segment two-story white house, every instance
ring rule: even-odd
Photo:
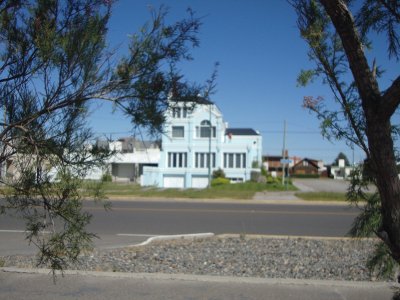
[[[223,117],[221,112],[215,104],[202,98],[198,99],[193,107],[193,103],[181,102],[174,103],[166,113],[166,122],[164,126],[164,133],[162,139],[162,147],[158,167],[144,167],[140,185],[149,186],[183,188],[203,188],[207,186],[210,172],[220,168],[224,170],[226,177],[233,182],[242,182],[250,180],[251,171],[260,171],[262,155],[262,136],[256,131],[249,128],[229,128]],[[212,165],[209,170],[209,161]]]

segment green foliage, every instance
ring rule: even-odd
[[[362,167],[354,169],[351,179],[352,178],[347,194],[347,198],[350,203],[358,206],[359,202],[363,200],[363,206],[360,206],[362,212],[357,217],[353,223],[349,233],[352,237],[370,237],[374,235],[379,235],[379,231],[382,225],[381,204],[380,196],[378,192],[372,193],[368,193],[368,185],[371,181],[364,177]],[[380,241],[376,247],[372,256],[368,258],[367,266],[371,272],[375,272],[378,277],[387,278],[393,277],[395,271],[399,268],[399,264],[392,258],[391,253],[387,245]]]
[[[259,162],[257,161],[252,161],[252,168],[256,169],[254,168],[260,168]]]
[[[108,172],[107,172],[103,174],[101,178],[101,181],[104,182],[110,182],[112,181],[112,177],[110,173]]]
[[[261,175],[265,177],[269,176],[268,175],[268,172],[265,166],[263,164],[261,167]]]
[[[277,184],[281,183],[281,179],[278,177],[274,177],[269,175],[268,177],[267,175],[267,184]]]
[[[219,186],[219,185],[223,185],[230,184],[230,180],[226,178],[221,177],[217,177],[217,178],[212,179],[211,184],[212,187]]]
[[[210,95],[215,85],[216,69],[205,85],[194,84],[184,80],[176,67],[177,62],[192,59],[189,50],[199,46],[199,41],[197,36],[201,21],[195,17],[192,11],[188,9],[188,17],[171,25],[165,24],[165,18],[168,10],[162,7],[158,11],[152,10],[152,21],[142,27],[139,34],[132,35],[129,47],[129,56],[122,59],[116,67],[113,79],[121,81],[122,85],[118,87],[117,94],[129,95],[129,97],[120,97],[115,103],[131,120],[133,124],[149,130],[150,134],[156,134],[162,132],[165,119],[165,111],[177,101],[191,102],[198,99],[200,93],[205,99]]]
[[[375,247],[374,253],[369,259],[367,263],[367,268],[379,278],[397,280],[394,278],[395,272],[399,270],[399,266],[397,262],[392,258],[391,253],[386,244],[380,241]]]
[[[198,45],[197,33],[201,22],[189,11],[187,18],[171,24],[165,22],[167,11],[163,7],[157,12],[152,10],[152,20],[139,33],[132,36],[129,54],[125,58],[112,57],[105,43],[113,1],[92,0],[59,1],[47,0],[31,1],[0,1],[0,56],[3,63],[0,69],[0,108],[4,116],[0,122],[0,165],[10,160],[15,171],[6,178],[0,178],[0,182],[5,184],[4,199],[0,205],[0,212],[20,215],[28,229],[27,240],[39,248],[38,263],[47,265],[54,270],[63,270],[71,260],[75,261],[82,250],[90,248],[93,235],[84,229],[92,217],[82,210],[82,196],[90,197],[96,200],[103,197],[102,182],[83,183],[83,179],[93,167],[103,167],[105,161],[113,152],[89,144],[93,136],[86,123],[91,101],[102,99],[111,101],[129,117],[135,126],[148,128],[152,132],[161,132],[164,112],[170,105],[168,97],[172,95],[175,100],[194,99],[198,94],[209,95],[214,85],[215,73],[205,85],[190,83],[177,71],[176,65],[183,60],[190,60],[190,50]]]
[[[304,200],[311,201],[336,201],[343,202],[347,201],[347,198],[345,193],[324,192],[301,192],[294,194],[298,197]]]
[[[212,176],[212,178],[216,179],[217,178],[226,178],[225,173],[221,168],[218,169],[213,171]]]
[[[351,179],[347,194],[348,201],[353,205],[358,206],[359,201],[367,202],[362,208],[362,212],[355,220],[349,233],[353,236],[358,237],[369,237],[374,234],[377,234],[382,221],[380,212],[381,208],[381,202],[378,192],[370,193],[368,187],[369,182],[362,176],[362,169],[359,167],[353,170]]]
[[[305,87],[306,86],[313,81],[314,74],[315,76],[314,70],[301,70],[301,71],[297,79],[297,86]]]

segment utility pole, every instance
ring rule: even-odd
[[[0,180],[5,180],[6,176],[7,168],[7,161],[5,158],[0,164],[0,169],[1,167],[0,174]],[[4,100],[3,109],[3,123],[4,121],[3,127],[3,131],[5,131],[7,126],[6,124],[7,120],[7,114],[5,101]],[[5,144],[2,143],[2,147],[1,151],[3,154],[7,152]],[[6,135],[2,138],[6,139]],[[4,155],[4,158],[8,156]]]
[[[284,120],[284,127],[283,144],[283,148],[282,159],[285,160],[286,148],[286,120]],[[283,161],[282,166],[282,186],[284,186],[285,182],[285,169],[286,165]]]
[[[211,113],[212,103],[210,103],[209,108],[209,146],[208,163],[208,188],[211,188],[211,155],[211,143],[212,129],[211,118],[212,114]]]

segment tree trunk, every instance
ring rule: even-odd
[[[346,2],[342,0],[319,0],[330,17],[336,30],[340,37],[348,59],[349,65],[359,92],[367,125],[366,133],[368,140],[368,144],[372,169],[377,181],[377,187],[381,198],[382,222],[382,226],[378,233],[381,239],[387,244],[391,251],[393,257],[400,265],[400,181],[397,172],[396,160],[391,132],[391,126],[390,119],[392,114],[399,103],[398,98],[399,83],[394,83],[390,90],[396,91],[383,97],[380,92],[378,84],[374,75],[369,66],[363,50],[363,46],[354,23],[353,18],[347,7]]]
[[[391,134],[391,125],[389,120],[383,120],[378,116],[372,117],[367,115],[367,134],[371,158],[372,167],[376,178],[377,186],[381,198],[382,222],[382,226],[378,234],[383,241],[387,244],[391,251],[394,259],[400,264],[400,181],[397,172],[396,161],[394,153],[393,142]]]

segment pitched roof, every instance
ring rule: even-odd
[[[225,134],[227,135],[231,134],[232,135],[246,135],[244,136],[253,135],[260,135],[258,132],[251,128],[227,128]]]
[[[303,163],[303,161],[307,161],[310,164],[316,168],[319,168],[318,163],[318,161],[313,159],[305,158],[304,158],[294,165],[294,167],[295,167]]]
[[[171,101],[182,102],[193,102],[198,104],[202,104],[209,105],[214,104],[213,102],[208,100],[203,97],[199,96],[195,96],[197,97],[193,97],[181,98],[177,100],[173,100]]]

